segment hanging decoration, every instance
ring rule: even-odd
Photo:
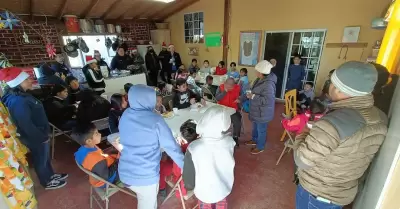
[[[0,52],[0,69],[2,68],[11,67],[13,66],[6,57],[5,54]]]
[[[48,55],[50,58],[54,58],[54,57],[56,54],[56,50],[53,43],[52,45],[49,41],[46,45],[46,50],[48,54]]]
[[[18,26],[18,24],[19,20],[15,18],[16,17],[12,14],[10,14],[6,9],[6,11],[0,14],[1,18],[0,22],[4,24],[4,28],[10,28],[11,31],[13,28],[13,24],[14,26]]]
[[[25,43],[30,43],[28,35],[27,35],[25,31],[23,37]]]
[[[1,23],[2,18],[0,16],[0,29],[4,29],[5,27],[5,25],[2,21]]]

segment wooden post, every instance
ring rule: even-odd
[[[228,55],[228,51],[229,43],[228,45],[229,39],[228,41],[229,36],[230,16],[230,10],[231,0],[224,0],[224,22],[223,41],[223,45],[222,43],[223,49],[223,59],[222,59],[225,63],[226,66],[230,65],[227,62]]]

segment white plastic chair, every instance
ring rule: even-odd
[[[92,177],[99,181],[103,182],[105,184],[105,188],[94,187],[90,184],[90,208],[92,209],[93,207],[93,200],[95,200],[98,206],[102,209],[104,209],[104,208],[101,203],[102,202],[106,203],[105,204],[105,209],[109,209],[109,199],[110,197],[118,192],[122,192],[128,195],[136,198],[136,194],[132,191],[121,187],[107,181],[88,170],[82,167],[79,163],[75,161],[78,167],[83,171],[90,177]],[[95,191],[96,195],[92,192]]]

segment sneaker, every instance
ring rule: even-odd
[[[245,145],[254,146],[257,144],[252,140],[249,141],[245,142]]]
[[[68,174],[53,174],[55,175],[51,176],[51,180],[56,180],[61,181],[66,179],[67,177],[68,179]]]
[[[58,189],[64,187],[67,183],[66,181],[52,180],[46,185],[45,189],[48,190]]]
[[[255,155],[263,152],[265,150],[260,150],[256,148],[254,148],[251,150],[251,154]]]

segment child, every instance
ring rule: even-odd
[[[305,73],[305,68],[302,64],[301,66],[301,56],[299,55],[295,55],[293,59],[293,64],[289,66],[288,73],[289,73],[288,78],[288,82],[286,88],[287,91],[294,89],[298,89],[296,90],[300,91],[302,83],[302,81],[304,78],[306,74]]]
[[[234,174],[235,160],[233,156],[235,143],[231,136],[223,134],[230,128],[231,124],[230,114],[227,113],[224,107],[215,105],[209,108],[205,111],[204,115],[197,124],[196,131],[200,138],[190,143],[185,154],[184,166],[182,175],[185,183],[185,188],[189,190],[194,187],[194,193],[199,202],[200,209],[211,208],[228,208],[226,198],[231,192],[234,180]],[[188,173],[190,167],[194,167],[195,173]]]
[[[240,78],[238,84],[240,85],[241,89],[241,95],[245,95],[246,94],[246,90],[248,90],[250,88],[247,74],[248,72],[247,68],[242,68],[240,71]]]
[[[107,181],[113,183],[119,181],[118,172],[118,159],[117,155],[110,155],[104,154],[102,150],[97,146],[101,141],[101,135],[93,123],[89,123],[87,124],[82,124],[74,129],[74,135],[77,141],[81,146],[78,150],[74,155],[76,161],[86,169]],[[91,177],[90,176],[89,182],[95,187],[102,187],[106,184]]]
[[[174,163],[172,164],[169,160],[160,162],[160,177],[159,188],[161,196],[166,197],[166,185],[165,178],[173,173],[173,181],[177,181],[182,175],[182,170]],[[178,137],[179,141],[178,142],[180,145],[183,153],[185,153],[189,144],[198,138],[198,134],[196,132],[196,122],[192,120],[188,120],[182,124],[180,128],[180,136]],[[185,166],[185,173],[193,173],[194,171],[193,166]],[[182,190],[183,195],[186,195],[186,190],[182,181],[180,186]],[[179,193],[176,193],[176,194],[179,199]]]
[[[190,107],[191,105],[196,103],[197,102],[201,102],[204,106],[205,104],[205,100],[200,97],[201,96],[194,93],[190,90],[188,89],[187,84],[185,79],[178,79],[176,82],[177,88],[177,92],[176,92],[173,100],[173,104],[174,108],[182,109]]]
[[[213,77],[210,75],[209,74],[206,78],[206,82],[205,87],[210,91],[204,93],[208,100],[209,99],[212,100],[214,95],[214,98],[217,90],[217,86],[214,86],[213,83]],[[208,94],[211,93],[212,95]]]
[[[160,114],[166,113],[167,111],[165,107],[162,103],[163,98],[161,93],[159,92],[157,92],[157,101],[155,111]]]
[[[195,81],[197,74],[195,71],[190,71],[190,74],[187,79],[187,83],[190,90],[191,90],[195,93],[199,95],[202,95],[202,91],[201,87],[199,87],[196,83],[196,79]]]
[[[124,86],[125,95],[124,96],[126,101],[128,101],[128,95],[129,89],[134,85],[131,83],[126,83]]]
[[[124,110],[128,107],[128,103],[124,96],[121,94],[113,94],[110,99],[111,103],[111,110],[110,110],[108,118],[109,118],[109,124],[110,132],[113,133],[117,133],[119,132],[118,128],[119,122],[119,120],[122,115]]]
[[[239,72],[237,72],[236,68],[236,64],[235,62],[231,62],[229,71],[227,75],[229,76],[227,77],[233,77],[231,78],[238,79],[240,77]]]
[[[308,121],[316,121],[320,119],[325,113],[325,107],[320,101],[315,99],[311,101],[310,107],[305,113],[299,114],[292,118],[293,119],[288,119],[286,118],[282,120],[282,124],[284,128],[285,129],[290,132],[296,132],[296,136],[297,135],[303,132],[303,130],[308,123]]]
[[[197,59],[192,59],[192,62],[190,66],[189,67],[189,72],[190,74],[195,73],[197,73],[199,71],[199,67],[197,65]]]
[[[203,63],[203,66],[200,70],[201,73],[206,73],[210,74],[211,72],[210,71],[211,69],[209,65],[209,61],[207,60],[206,59]]]
[[[306,82],[305,86],[304,84],[304,89],[301,91],[299,91],[299,95],[298,104],[303,109],[307,108],[310,104],[313,99],[314,99],[315,95],[313,87],[314,86],[313,82]]]
[[[78,101],[80,101],[82,100],[81,96],[82,98],[81,90],[83,90],[79,83],[78,79],[76,77],[72,76],[67,76],[65,80],[65,81],[68,86],[68,100],[70,104],[74,104]]]
[[[216,68],[215,75],[225,75],[227,73],[227,69],[225,67],[225,63],[224,61],[220,61],[218,64],[218,66]]]
[[[184,65],[181,65],[178,70],[176,75],[175,79],[187,79],[187,78],[189,74],[188,70],[186,69],[185,69]]]

